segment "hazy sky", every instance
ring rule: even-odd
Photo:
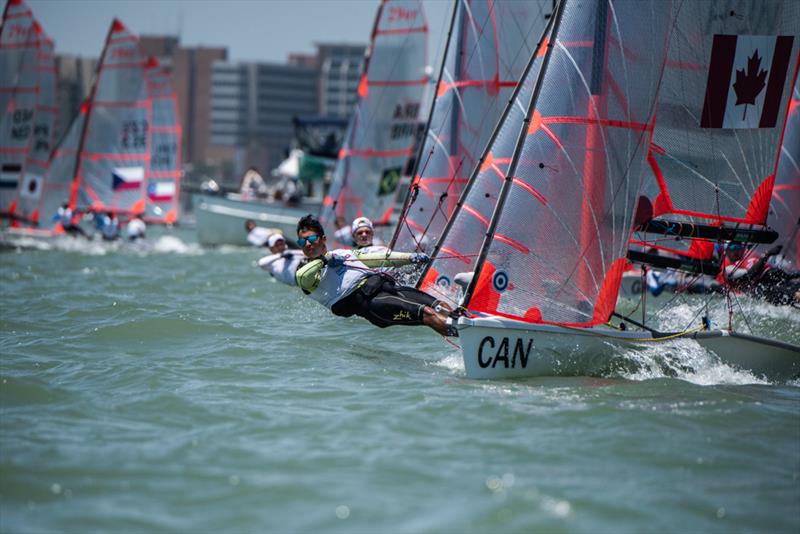
[[[136,34],[178,34],[185,45],[224,46],[228,48],[229,58],[234,61],[284,62],[290,52],[314,52],[313,42],[336,42],[367,43],[378,5],[378,0],[25,0],[55,43],[56,52],[98,57],[110,24],[116,16]],[[451,0],[423,0],[429,27],[429,63],[433,65],[441,48],[440,42],[446,34]]]

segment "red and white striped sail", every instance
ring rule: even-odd
[[[487,235],[465,305],[472,311],[531,322],[579,326],[590,326],[606,322],[616,303],[620,279],[624,268],[636,201],[647,160],[647,151],[653,123],[657,91],[664,65],[674,13],[671,1],[608,0],[593,3],[563,2],[559,8],[531,99],[519,104],[526,119],[521,132],[516,118],[511,151],[501,155],[505,166],[496,170],[495,179],[504,181],[491,219],[473,209],[472,219],[482,219],[473,236]],[[464,254],[461,250],[446,251],[443,247],[438,253],[444,257]],[[483,164],[487,172],[499,157],[492,154]],[[466,201],[461,212],[472,208]],[[451,233],[459,231],[454,222]]]
[[[150,58],[147,65],[147,85],[152,102],[151,147],[150,171],[147,182],[147,198],[145,216],[147,222],[174,224],[178,219],[181,170],[182,166],[181,159],[182,132],[178,114],[177,99],[168,70],[159,64],[155,58]]]
[[[455,276],[460,273],[474,271],[482,245],[506,175],[509,169],[530,101],[550,42],[548,29],[541,40],[535,53],[530,54],[524,74],[502,116],[496,133],[480,159],[446,229],[437,244],[432,263],[424,273],[419,285],[422,290],[455,307],[460,301],[461,291],[455,283]]]
[[[29,151],[32,137],[38,79],[36,69],[37,39],[33,28],[34,20],[30,10],[21,0],[7,3],[3,16],[3,22],[0,29],[0,116],[0,213],[7,214],[22,181],[24,163]]]
[[[800,47],[800,3],[793,0],[767,2],[728,0],[684,2],[681,8],[680,29],[672,41],[658,103],[656,125],[648,158],[655,181],[647,190],[654,217],[672,214],[680,218],[713,224],[765,224],[775,179],[778,152],[797,67]]]
[[[424,143],[417,162],[417,169],[391,247],[400,250],[430,250],[441,234],[493,130],[541,37],[547,21],[545,17],[552,12],[552,0],[539,0],[523,2],[500,0],[457,0],[454,4],[449,41],[443,61]]]
[[[791,268],[796,270],[800,265],[800,86],[800,76],[795,84],[789,110],[776,178],[768,223],[779,235],[777,243],[783,245],[782,256],[793,264]]]
[[[114,20],[108,34],[90,96],[82,105],[78,116],[54,154],[47,180],[60,190],[66,180],[70,183],[69,202],[71,209],[81,211],[90,209],[112,211],[125,215],[144,213],[150,162],[150,131],[152,123],[152,103],[149,97],[145,80],[145,59],[139,48],[138,38],[118,20]],[[58,200],[52,198],[47,206],[58,205]]]
[[[420,0],[383,0],[378,10],[363,74],[358,89],[358,99],[320,217],[332,240],[337,218],[348,223],[358,216],[366,216],[378,224],[387,224],[392,215],[401,175],[408,159],[412,156],[424,92],[429,79],[426,73],[428,28]]]
[[[17,196],[11,207],[12,216],[16,219],[36,224],[39,220],[41,202],[47,188],[45,180],[54,143],[54,127],[57,113],[56,100],[56,74],[53,42],[42,30],[37,58],[39,83],[30,149],[24,167],[23,180],[18,190]]]

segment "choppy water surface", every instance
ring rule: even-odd
[[[274,283],[253,265],[258,251],[246,249],[202,250],[188,231],[160,238],[151,251],[79,246],[0,253],[0,530],[4,532],[196,531],[435,532],[798,532],[800,520],[800,383],[774,384],[718,364],[687,340],[669,349],[697,370],[657,365],[664,351],[630,353],[627,357],[641,364],[628,376],[483,382],[464,379],[460,352],[425,328],[380,330],[359,319],[338,319],[293,289]],[[748,321],[777,337],[797,342],[800,321],[797,312],[751,303]],[[678,323],[694,312],[678,308],[669,317]]]

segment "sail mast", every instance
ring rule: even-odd
[[[401,231],[404,217],[418,191],[417,180],[425,146],[424,139],[419,145],[412,174],[412,181],[407,191],[402,210],[400,219],[391,239],[388,248],[393,249]],[[438,89],[441,84],[454,27],[458,12],[458,4],[463,0],[453,0],[453,9],[444,50],[441,62],[436,86],[437,90],[434,95],[430,108],[424,131],[423,140],[430,128],[438,98]]]
[[[442,232],[438,237],[431,253],[431,257],[435,260],[439,254],[455,223],[456,217],[464,207],[466,201],[470,196],[476,183],[477,178],[482,171],[484,164],[490,156],[491,150],[519,95],[523,88],[523,81],[527,79],[534,65],[542,54],[542,48],[547,42],[555,19],[551,16],[543,30],[541,35],[537,42],[536,50],[530,56],[517,84],[508,99],[500,116],[494,126],[493,130],[486,143],[476,164],[472,170],[465,187],[459,196],[452,214],[447,220]],[[424,266],[416,287],[421,287],[425,282],[431,271],[433,262]]]
[[[122,26],[122,22],[115,18],[108,32],[102,52],[95,70],[95,74],[90,93],[88,97],[81,106],[79,113],[85,116],[78,146],[74,168],[72,175],[72,183],[69,202],[70,208],[74,210],[76,206],[80,179],[79,173],[83,157],[82,155],[85,144],[92,104],[94,100],[99,82],[100,72],[106,56],[113,33]]]
[[[512,160],[502,186],[498,200],[493,211],[489,226],[482,243],[475,271],[465,292],[463,303],[464,307],[468,304],[474,291],[491,243],[494,236],[502,209],[508,195],[519,160],[520,152],[526,138],[534,107],[540,93],[552,53],[553,42],[557,37],[563,13],[563,3],[560,3],[552,21],[551,39],[548,45],[539,76],[534,87],[523,124],[518,137]]]

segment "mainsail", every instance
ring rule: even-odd
[[[542,56],[538,69],[531,69],[514,104],[514,112],[505,117],[491,148],[453,220],[425,283],[435,286],[445,266],[470,271],[478,254],[477,270],[469,286],[464,305],[472,311],[531,322],[587,326],[606,322],[615,305],[620,278],[623,271],[639,185],[644,171],[657,94],[673,18],[673,7],[671,2],[601,1],[589,8],[573,1],[560,4],[551,33],[537,54]],[[484,194],[478,186],[493,178],[495,183]],[[484,201],[488,202],[479,212],[472,203]],[[482,245],[474,243],[485,235]]]
[[[520,2],[500,0],[456,0],[453,4],[452,20],[424,142],[416,160],[417,169],[406,199],[404,208],[390,247],[402,250],[431,250],[441,233],[494,128],[537,45],[553,5],[551,0]]]
[[[35,222],[38,215],[36,208],[42,192],[42,181],[51,149],[55,111],[55,74],[53,52],[53,44],[22,0],[11,0],[6,6],[0,31],[0,109],[4,110],[0,118],[0,213],[18,219]]]
[[[145,81],[145,59],[140,51],[137,37],[118,20],[114,20],[109,31],[89,98],[82,104],[79,113],[54,153],[46,179],[48,190],[41,209],[41,225],[53,225],[48,220],[61,202],[68,201],[73,210],[85,211],[89,209],[114,211],[124,215],[144,212],[150,161],[150,130],[152,122],[152,106]]]
[[[383,0],[378,10],[373,30],[371,43],[358,89],[358,99],[337,164],[332,182],[321,213],[321,219],[332,240],[336,220],[349,222],[357,216],[366,216],[378,224],[387,224],[392,216],[401,174],[414,149],[420,111],[424,90],[428,82],[426,71],[427,39],[428,29],[420,0]]]
[[[181,162],[182,132],[178,116],[177,98],[171,83],[171,78],[168,70],[159,64],[156,59],[151,57],[148,61],[146,71],[148,92],[152,100],[152,123],[150,129],[150,170],[147,181],[147,197],[145,219],[149,222],[172,224],[176,222],[178,215],[181,172]]]

